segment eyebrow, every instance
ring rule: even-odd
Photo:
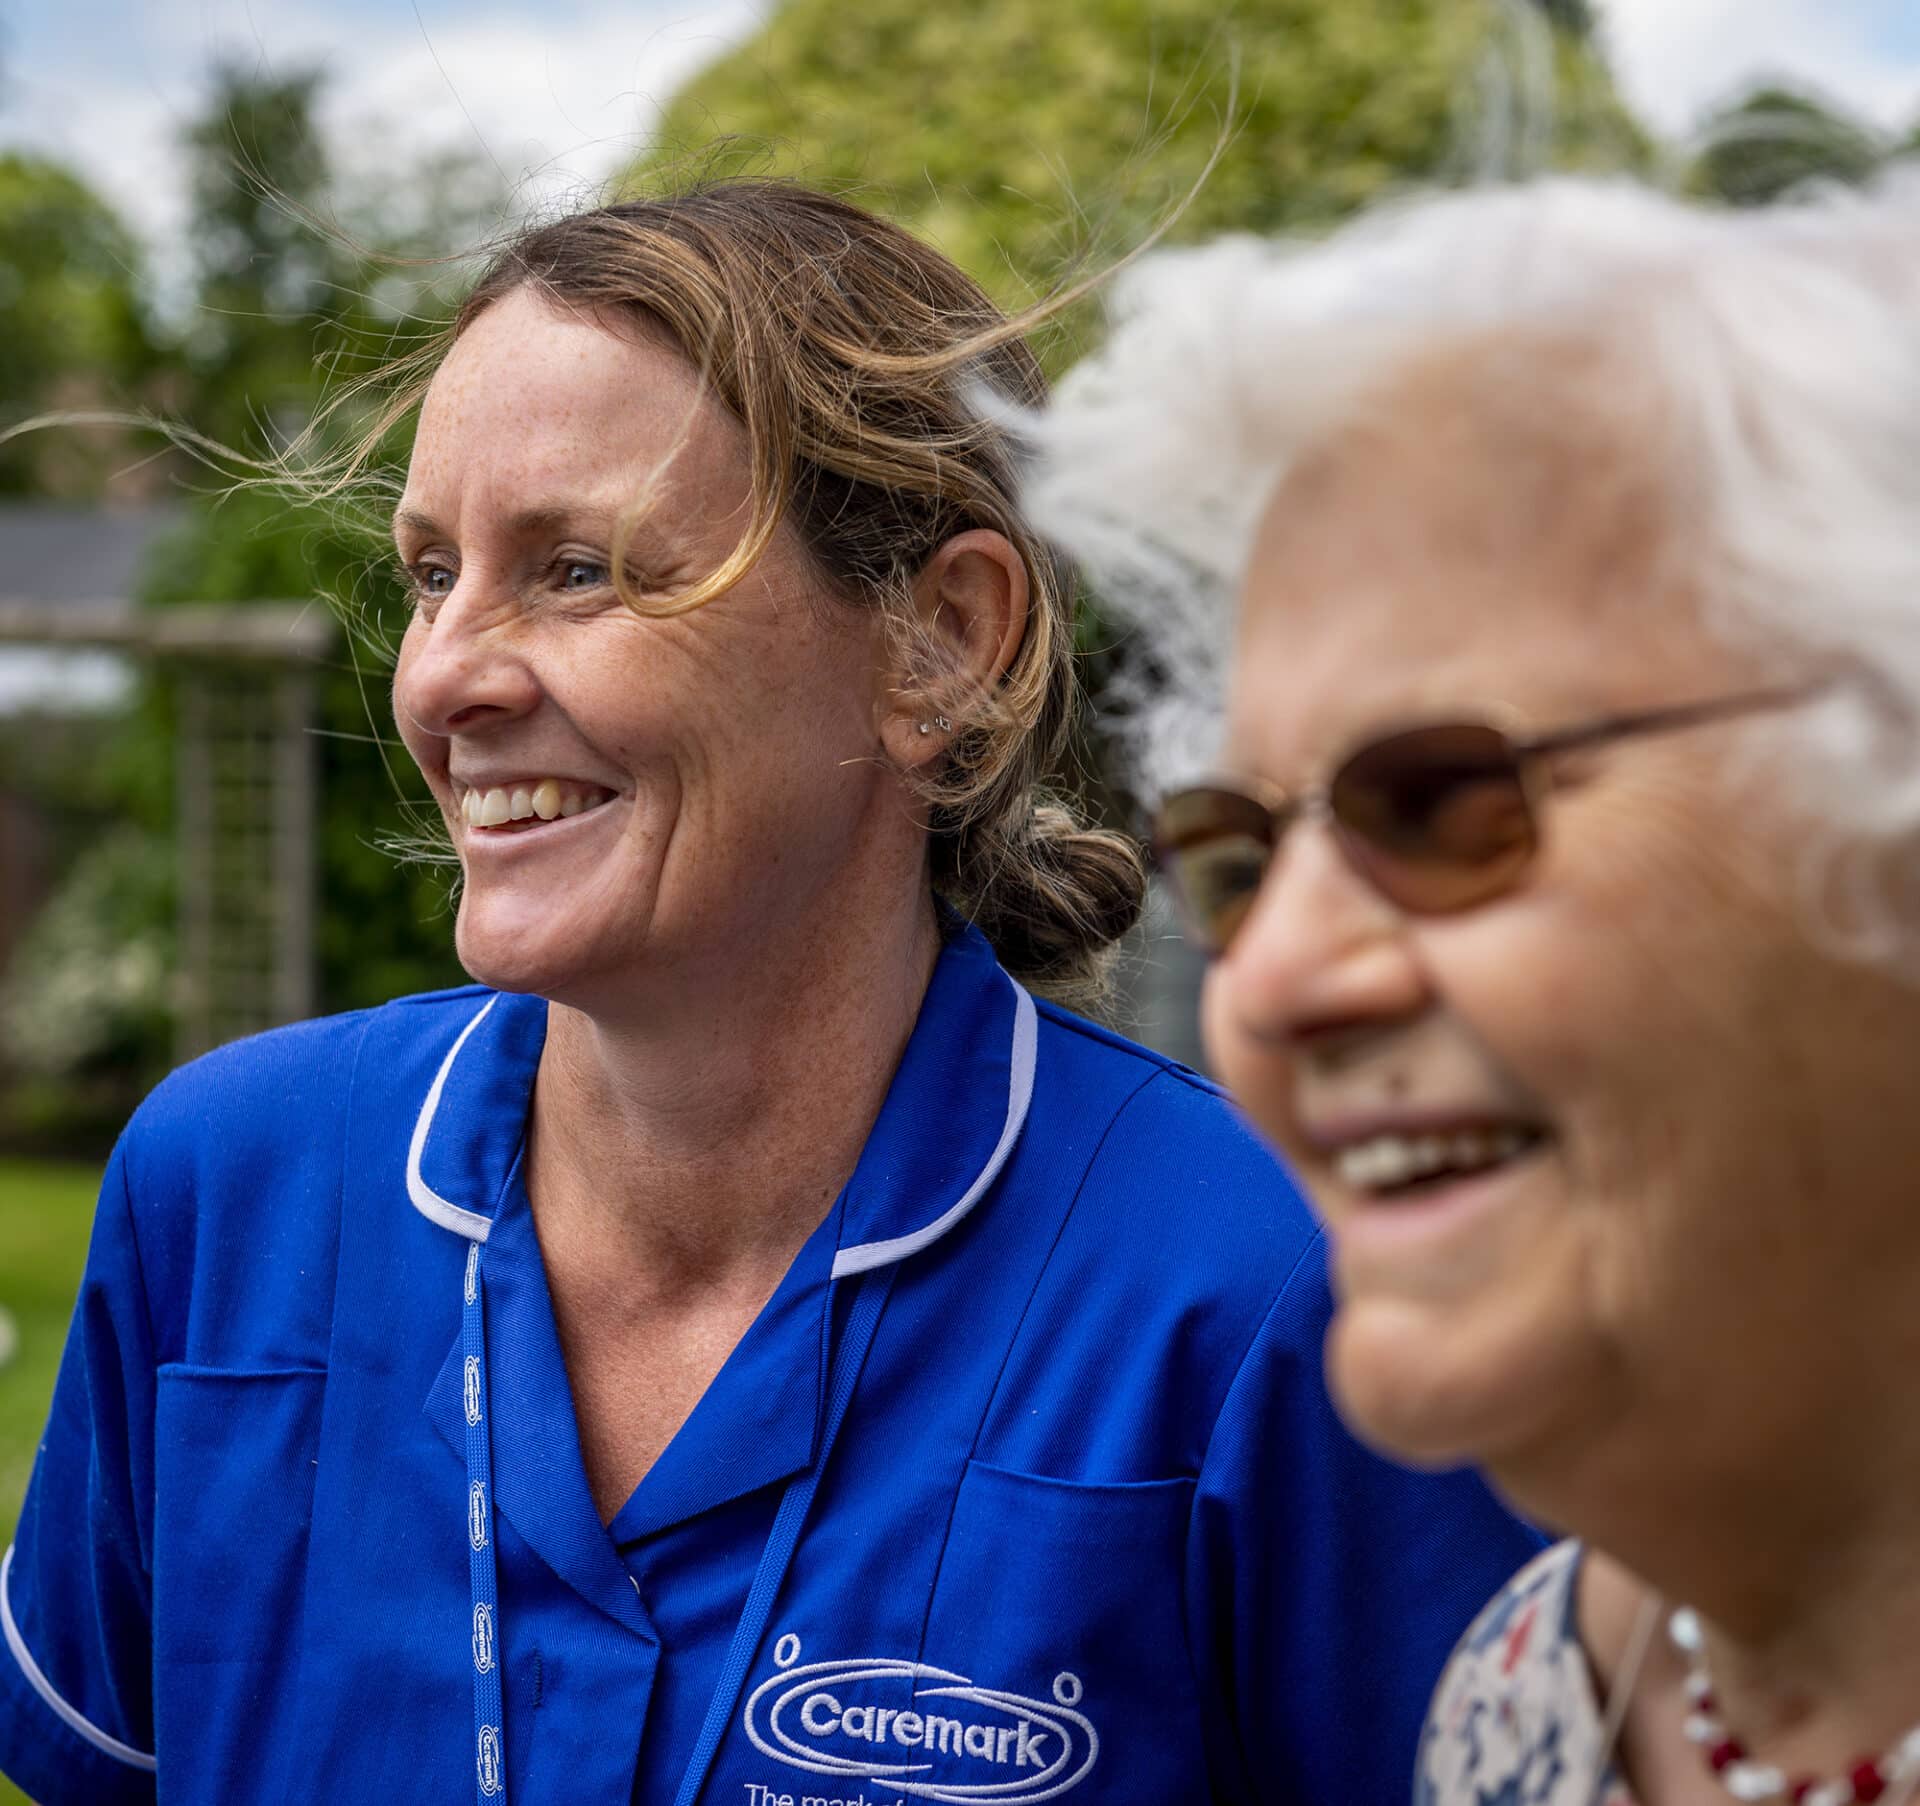
[[[510,515],[500,525],[513,537],[529,537],[551,532],[571,525],[588,526],[601,530],[611,530],[615,517],[611,511],[592,506],[545,505],[527,508]],[[444,537],[446,532],[435,519],[420,509],[403,506],[393,516],[392,530],[396,538],[404,532],[421,538]],[[634,523],[634,538],[646,531],[649,523],[642,521]]]

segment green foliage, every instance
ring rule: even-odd
[[[0,1160],[0,1308],[11,1322],[16,1345],[11,1359],[0,1365],[0,1549],[11,1543],[30,1472],[40,1442],[84,1262],[99,1175],[97,1167]],[[25,1806],[24,1798],[0,1778],[0,1806]]]
[[[313,115],[322,80],[315,71],[263,78],[233,66],[217,69],[206,113],[187,133],[200,278],[195,327],[187,343],[193,382],[185,412],[192,425],[226,447],[272,453],[309,428],[328,390],[380,366],[445,311],[447,265],[433,261],[499,212],[498,184],[465,158],[435,157],[418,175],[363,197],[339,197]],[[349,1008],[460,979],[451,955],[447,878],[437,870],[398,862],[386,843],[405,835],[424,791],[391,730],[386,649],[397,629],[383,521],[356,500],[307,503],[285,486],[250,485],[202,496],[185,527],[151,561],[141,599],[148,603],[308,600],[340,617],[343,650],[320,686],[319,981],[324,1008]],[[325,428],[323,445],[358,430],[350,413]]]
[[[335,237],[319,229],[317,209],[324,204],[330,171],[312,112],[321,77],[313,70],[275,79],[229,65],[216,68],[207,109],[182,135],[189,152],[191,223],[197,278],[194,318],[184,348],[190,383],[185,412],[197,430],[232,448],[273,449],[298,433],[313,409],[322,366],[338,348],[343,320],[355,307],[351,262]]]
[[[0,1549],[10,1545],[31,1469],[44,1430],[58,1366],[81,1277],[100,1174],[96,1167],[36,1162],[0,1161],[0,1308],[11,1320],[17,1343],[12,1359],[0,1365]],[[30,1806],[25,1797],[0,1776],[0,1806]]]
[[[83,1266],[100,1175],[97,1167],[0,1160],[0,1306],[13,1320],[17,1343],[13,1358],[0,1369],[0,1549],[10,1544],[31,1466],[44,1428],[55,1376]],[[7,1794],[0,1783],[0,1799],[21,1797]]]
[[[14,152],[0,155],[0,428],[53,408],[127,406],[155,360],[140,293],[140,261],[133,239],[115,213],[72,173],[43,159]],[[0,493],[84,493],[96,487],[115,443],[73,435],[32,434],[0,443]]]
[[[222,471],[201,476],[184,524],[153,556],[140,584],[143,604],[301,600],[342,615],[341,653],[319,683],[318,977],[323,1008],[347,1008],[455,980],[445,877],[384,850],[410,823],[397,789],[414,774],[391,740],[384,645],[392,630],[385,533],[348,505],[305,505],[288,491],[230,479],[308,429],[329,387],[380,363],[436,306],[437,265],[408,266],[361,248],[322,214],[333,179],[313,117],[318,76],[259,77],[228,67],[215,72],[206,111],[188,130],[197,302],[183,338],[155,355],[168,361],[169,413],[235,455]],[[32,736],[0,734],[0,776],[94,831],[126,823],[89,848],[67,847],[62,883],[16,960],[0,1012],[12,1083],[0,1109],[0,1137],[30,1143],[116,1117],[171,1057],[166,972],[173,942],[173,692],[163,674],[144,682],[134,707],[78,759],[39,760]],[[434,233],[475,230],[497,188],[460,159],[439,157],[416,184],[395,180],[364,212],[385,250],[420,260],[435,251]],[[54,182],[33,230],[44,235],[53,214],[73,212],[70,190]],[[75,341],[75,359],[104,359],[100,333]],[[342,415],[335,434],[353,433],[357,422]],[[12,347],[0,344],[0,380]]]
[[[1011,307],[1028,303],[1079,262],[1096,266],[1143,239],[1191,191],[1178,235],[1325,226],[1395,185],[1445,178],[1472,163],[1499,101],[1478,116],[1463,102],[1496,39],[1491,11],[1456,0],[1008,0],[989,8],[929,7],[921,0],[785,0],[751,40],[698,76],[668,107],[654,154],[633,172],[636,187],[764,169],[845,190],[932,240]],[[1560,37],[1558,157],[1617,165],[1640,155],[1640,141],[1590,54]]]
[[[267,78],[232,65],[217,67],[205,113],[186,130],[197,280],[191,324],[180,349],[186,380],[179,415],[220,446],[250,454],[280,452],[306,428],[325,394],[381,368],[447,312],[451,252],[500,213],[499,178],[462,155],[435,154],[418,170],[355,194],[337,182],[313,115],[323,82],[317,70]]]
[[[1538,0],[1541,10],[1557,28],[1579,37],[1590,36],[1594,25],[1594,16],[1590,0]]]
[[[118,1071],[151,1072],[168,1056],[172,1021],[168,977],[173,958],[173,857],[165,838],[132,823],[123,823],[98,839],[80,856],[52,901],[35,917],[0,989],[0,1034],[15,1069],[28,1077],[89,1079]]]
[[[321,1002],[325,1009],[361,1008],[402,992],[462,981],[452,954],[448,875],[438,866],[402,862],[391,849],[428,810],[427,793],[393,731],[388,698],[390,656],[402,606],[382,549],[369,528],[328,505],[299,506],[266,488],[251,488],[201,507],[154,559],[142,599],[152,604],[313,598],[313,607],[332,610],[342,625],[341,650],[320,683],[318,763],[323,804],[317,853],[320,901],[317,935]]]
[[[165,1070],[171,1051],[174,856],[167,834],[171,797],[170,740],[162,694],[149,685],[126,715],[11,715],[0,717],[0,788],[36,800],[50,831],[50,869],[61,878],[0,976],[0,1146],[70,1150],[105,1144],[144,1089]]]
[[[1763,206],[1808,183],[1822,181],[1856,185],[1868,180],[1893,156],[1895,147],[1879,132],[1806,93],[1776,86],[1760,89],[1718,111],[1704,130],[1705,146],[1692,170],[1691,185],[1696,191],[1737,206]]]

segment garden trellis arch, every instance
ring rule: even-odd
[[[316,681],[337,640],[334,625],[323,605],[298,603],[186,604],[161,609],[0,600],[0,646],[116,652],[156,668],[173,687],[177,708],[175,838],[178,873],[177,1053],[188,1059],[235,1037],[306,1016],[315,1008],[315,885],[319,782],[315,749]]]

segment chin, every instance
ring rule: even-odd
[[[536,959],[508,957],[482,938],[476,945],[468,937],[456,935],[455,952],[460,965],[472,981],[498,991],[551,997],[552,977]]]
[[[608,962],[596,959],[573,938],[556,935],[552,920],[523,922],[499,919],[499,911],[472,908],[463,897],[456,925],[454,947],[459,963],[473,980],[496,990],[545,997],[554,1001],[591,984]]]
[[[1403,1302],[1366,1302],[1342,1305],[1327,1336],[1325,1363],[1329,1391],[1347,1427],[1371,1448],[1405,1465],[1434,1470],[1497,1465],[1517,1450],[1553,1436],[1558,1421],[1577,1393],[1569,1387],[1580,1361],[1565,1359],[1572,1350],[1498,1346],[1470,1337],[1457,1338],[1417,1321],[1419,1311]]]

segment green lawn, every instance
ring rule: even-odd
[[[0,1549],[11,1540],[47,1408],[85,1256],[99,1174],[95,1167],[0,1160],[0,1303],[18,1330],[18,1347],[11,1361],[0,1369]],[[23,1797],[0,1777],[0,1806],[20,1806]]]

